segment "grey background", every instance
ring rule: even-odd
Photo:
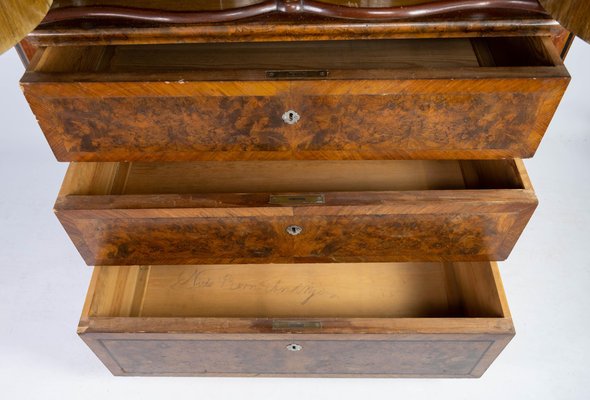
[[[411,380],[184,378],[114,378],[75,334],[76,328],[92,270],[87,268],[51,211],[67,165],[56,162],[18,87],[23,68],[13,50],[0,57],[0,391],[5,399],[106,399],[195,398],[206,399],[241,398],[310,399],[314,398],[365,399],[377,398],[400,399],[590,399],[589,357],[590,261],[590,181],[590,45],[576,41],[566,63],[573,77],[572,83],[535,158],[525,162],[540,200],[540,206],[508,261],[499,264],[518,335],[481,380]]]

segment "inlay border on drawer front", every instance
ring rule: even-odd
[[[110,342],[122,344],[135,342],[144,343],[150,342],[159,343],[163,344],[190,342],[194,344],[237,344],[240,348],[253,343],[262,344],[267,344],[274,341],[287,343],[294,341],[303,346],[310,342],[345,342],[352,347],[360,341],[353,341],[345,338],[338,340],[334,338],[319,340],[308,339],[302,340],[297,339],[291,340],[280,338],[265,340],[240,339],[216,340],[172,339],[168,340],[146,339],[95,339],[96,343],[101,347],[112,362],[102,359],[112,372],[119,375],[163,376],[200,375],[205,376],[209,375],[218,376],[246,375],[265,376],[315,376],[319,375],[332,376],[385,376],[416,377],[417,372],[401,372],[401,368],[397,371],[392,370],[353,372],[339,371],[335,370],[330,372],[324,371],[319,373],[303,372],[294,372],[260,371],[249,373],[229,373],[221,371],[214,371],[208,370],[200,372],[157,371],[159,372],[125,369],[119,357],[106,343]],[[471,376],[496,342],[492,340],[394,340],[382,339],[380,340],[362,340],[362,345],[368,345],[376,343],[398,344],[402,345],[421,344],[442,345],[477,344],[487,345],[473,362],[469,371],[452,373],[447,373],[446,377],[458,377]],[[440,375],[434,372],[424,374],[430,376],[436,376]],[[96,346],[93,350],[97,352],[102,352]],[[152,351],[144,353],[150,355]]]

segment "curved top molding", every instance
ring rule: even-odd
[[[55,8],[51,10],[41,24],[48,24],[82,19],[103,20],[118,20],[132,22],[148,22],[162,24],[196,24],[229,22],[273,13],[292,14],[307,14],[339,19],[362,21],[392,21],[404,19],[422,18],[462,12],[480,12],[517,11],[548,15],[537,0],[440,0],[406,6],[384,7],[354,7],[311,0],[268,0],[259,3],[237,8],[208,11],[176,11],[120,6],[77,6]]]

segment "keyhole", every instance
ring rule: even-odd
[[[300,119],[300,115],[296,112],[292,110],[289,110],[283,114],[282,118],[285,123],[292,125],[297,123]]]
[[[290,351],[297,352],[295,351],[300,351],[302,350],[302,346],[297,344],[291,344],[287,346],[287,349]]]
[[[303,230],[300,226],[294,225],[287,227],[287,233],[293,236],[295,236],[299,235],[302,231]]]

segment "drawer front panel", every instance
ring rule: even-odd
[[[547,88],[539,87],[531,91],[525,81],[491,80],[440,80],[425,80],[386,82],[357,82],[359,86],[381,85],[382,90],[379,94],[334,95],[320,87],[312,88],[310,84],[300,90],[294,85],[293,109],[302,115],[299,125],[288,128],[288,132],[293,132],[292,150],[310,158],[323,152],[341,158],[381,159],[414,157],[441,158],[457,158],[528,157],[533,155],[554,111],[549,104],[560,97],[551,87],[555,85],[547,82]],[[328,93],[324,95],[306,95],[297,93],[307,91]]]
[[[90,96],[81,92],[70,97],[59,97],[30,99],[33,109],[40,110],[43,116],[40,123],[58,159],[63,161],[163,159],[174,161],[186,158],[215,158],[211,154],[251,151],[289,151],[289,143],[283,131],[285,126],[282,116],[287,107],[281,97],[241,96],[170,96],[165,94],[158,96],[148,90],[141,94],[126,96]]]
[[[456,159],[529,157],[533,155],[551,119],[567,83],[564,79],[466,79],[299,82],[260,82],[261,87],[249,92],[251,84],[207,83],[165,84],[160,82],[27,84],[23,89],[57,158],[61,161],[138,161],[332,159],[388,159],[421,158]],[[283,115],[292,110],[300,116],[299,121],[284,122]],[[215,95],[198,94],[210,91]],[[226,96],[218,95],[230,91]]]
[[[277,218],[143,218],[129,219],[76,219],[70,223],[62,221],[89,265],[107,265],[164,264],[188,264],[208,261],[215,264],[237,260],[276,260],[289,259],[292,255],[292,246],[290,234],[285,233],[289,220]],[[163,210],[161,216],[167,212]]]
[[[466,204],[462,211],[448,214],[442,205],[437,213],[420,213],[420,208],[430,206],[424,202],[422,205],[407,206],[403,213],[397,213],[344,216],[339,215],[280,217],[264,216],[264,208],[252,211],[257,217],[192,217],[181,210],[158,210],[144,214],[141,210],[123,211],[88,210],[82,211],[58,210],[58,216],[87,263],[91,265],[131,265],[255,263],[280,262],[306,262],[452,261],[502,260],[508,256],[534,210],[535,204],[516,204],[503,210],[482,203]],[[321,208],[300,207],[297,212],[321,213]],[[348,213],[366,212],[362,207],[349,207]],[[287,232],[295,227],[296,232]]]
[[[113,373],[128,375],[308,375],[337,375],[448,376],[470,376],[495,340],[359,340],[355,341],[345,340],[330,341],[318,340],[285,341],[281,340],[161,340],[140,339],[135,339],[104,339],[98,340],[111,357],[116,367]],[[300,346],[300,350],[290,350],[292,345]]]
[[[294,254],[308,261],[316,260],[369,261],[394,261],[417,260],[429,261],[450,260],[500,260],[506,258],[514,245],[517,236],[511,239],[510,234],[519,235],[524,226],[520,226],[521,218],[527,218],[524,214],[466,213],[460,214],[410,214],[388,215],[311,217],[300,224],[304,229],[301,235],[294,239]]]

